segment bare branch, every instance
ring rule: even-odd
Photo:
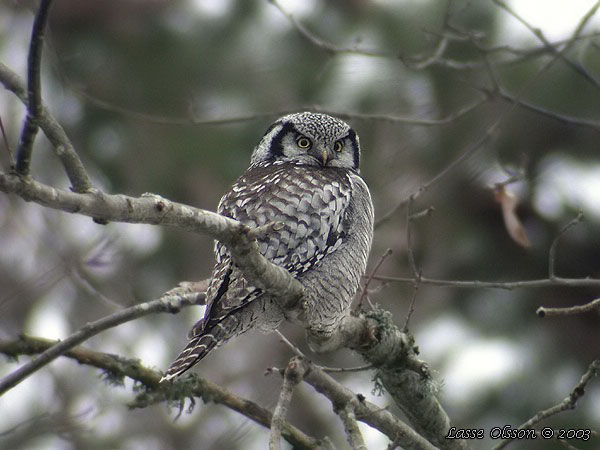
[[[324,372],[303,359],[303,362],[306,366],[304,377],[304,381],[311,385],[315,390],[328,398],[333,406],[351,404],[355,411],[356,419],[369,425],[379,430],[385,434],[392,440],[398,439],[399,443],[406,449],[424,449],[433,450],[435,447],[409,427],[395,417],[388,411],[377,406],[365,400],[363,396],[357,395],[339,383]]]
[[[166,295],[158,299],[127,308],[95,321],[88,323],[65,339],[58,342],[44,350],[38,357],[30,361],[0,380],[0,396],[21,382],[30,375],[71,349],[93,336],[101,332],[146,315],[161,312],[173,313],[184,307],[195,303],[188,303],[185,298],[175,295],[170,296]]]
[[[347,403],[335,411],[340,418],[345,430],[348,442],[353,450],[367,450],[364,440],[360,432],[356,418],[353,405],[351,403]]]
[[[531,428],[538,423],[552,416],[567,410],[575,409],[578,400],[584,396],[587,384],[595,377],[600,375],[600,360],[594,360],[590,365],[580,380],[567,397],[561,402],[547,409],[540,411],[531,418],[518,427],[519,430]],[[511,442],[510,438],[502,441],[496,446],[495,445],[494,450],[499,450],[507,446]]]
[[[559,59],[564,62],[593,86],[600,89],[600,82],[593,77],[586,69],[566,56],[566,53],[573,44],[575,40],[581,33],[585,26],[596,12],[600,6],[600,1],[595,3],[592,7],[581,19],[572,37],[560,51],[548,41],[541,30],[532,26],[522,17],[502,0],[493,0],[493,2],[506,11],[526,27],[543,43],[545,47]]]
[[[420,195],[427,191],[441,180],[450,172],[467,160],[483,147],[486,142],[490,139],[500,126],[505,116],[505,112],[491,125],[490,125],[479,139],[472,144],[462,153],[458,157],[448,164],[438,173],[428,181],[424,183],[415,191],[397,205],[392,208],[375,222],[375,228],[380,226],[392,217],[403,207],[410,201],[417,199]]]
[[[65,351],[64,356],[71,358],[83,364],[99,368],[110,373],[117,378],[128,377],[142,384],[147,392],[159,396],[164,400],[174,401],[180,399],[183,393],[189,392],[193,395],[203,399],[207,402],[212,402],[223,405],[247,417],[266,428],[271,425],[271,413],[259,405],[251,401],[240,397],[216,384],[192,374],[177,381],[166,384],[160,384],[161,373],[141,365],[139,361],[120,357],[110,354],[98,352],[78,346]],[[20,355],[32,355],[41,354],[57,345],[57,341],[33,337],[23,336],[19,339],[14,341],[0,341],[0,352],[12,357],[16,357]],[[320,442],[304,433],[284,420],[281,425],[281,434],[294,448],[309,449],[321,448]],[[141,407],[141,404],[133,406]]]
[[[346,53],[372,57],[380,57],[389,58],[394,56],[390,54],[381,52],[363,49],[337,46],[322,39],[311,32],[298,21],[297,21],[293,15],[289,13],[275,0],[269,0],[286,18],[295,29],[309,42],[315,46],[328,53],[337,54],[342,54]]]
[[[2,119],[1,115],[0,117],[0,132],[8,154],[9,162],[10,167],[14,167],[15,161],[14,162],[14,157],[6,132]]]
[[[579,212],[575,218],[562,228],[554,239],[551,245],[549,252],[549,263],[548,261],[549,279],[553,280],[556,278],[555,273],[555,263],[556,249],[559,239],[571,228],[578,224],[582,221],[584,217],[583,212],[579,211]]]
[[[540,318],[549,317],[572,315],[581,314],[594,311],[595,310],[600,313],[600,298],[596,299],[583,305],[578,305],[570,307],[553,308],[540,306],[536,311],[536,313]]]
[[[41,62],[45,28],[51,3],[51,0],[41,0],[34,20],[30,42],[28,58],[27,97],[27,112],[21,133],[20,141],[17,150],[16,170],[20,175],[27,176],[29,173],[34,140],[38,130],[38,124],[42,108],[41,85]]]
[[[507,282],[470,280],[466,281],[458,280],[445,280],[429,278],[421,276],[418,281],[423,284],[452,287],[457,288],[480,289],[497,289],[510,290],[528,288],[541,288],[558,286],[575,287],[600,287],[600,279],[590,278],[569,278],[555,277],[552,279],[539,279]],[[410,277],[396,277],[375,275],[372,279],[388,282],[396,282],[413,284],[418,280]]]
[[[484,89],[483,91],[488,93],[491,96],[496,96],[508,102],[519,105],[520,107],[545,116],[564,124],[576,126],[590,129],[594,131],[600,131],[600,122],[593,120],[588,120],[570,116],[552,111],[518,98],[510,94],[500,87],[499,89],[493,92]]]
[[[302,105],[291,109],[287,108],[259,113],[245,114],[235,116],[211,118],[207,117],[197,117],[192,114],[188,117],[175,117],[154,115],[136,111],[126,108],[98,99],[83,91],[78,90],[71,86],[75,93],[81,96],[87,101],[93,105],[103,109],[135,120],[166,125],[182,126],[197,125],[225,125],[250,121],[270,117],[277,117],[301,110],[318,112],[336,116],[343,119],[386,122],[428,127],[448,124],[466,115],[481,106],[489,100],[488,96],[483,95],[476,100],[443,117],[436,119],[424,119],[388,114],[373,114],[332,110],[315,105]]]
[[[89,192],[92,188],[92,183],[81,161],[69,139],[62,127],[51,114],[46,106],[42,104],[42,108],[38,120],[38,125],[52,144],[54,151],[60,160],[72,185],[72,191],[80,193]],[[27,96],[25,84],[18,75],[11,70],[8,66],[0,62],[0,81],[6,88],[12,92],[25,104],[27,104]]]
[[[121,195],[109,195],[97,190],[86,193],[75,193],[57,189],[29,179],[24,179],[15,175],[0,174],[0,191],[15,193],[27,201],[33,201],[44,206],[68,212],[89,216],[104,223],[112,221],[169,226],[206,234],[224,243],[230,251],[248,281],[280,298],[284,298],[291,302],[295,301],[303,295],[302,285],[283,268],[272,263],[260,254],[256,242],[248,237],[249,228],[234,220],[211,212],[173,202],[152,194],[147,194],[137,198]]]
[[[418,433],[436,446],[451,449],[467,448],[463,440],[448,442],[444,438],[448,432],[450,420],[436,398],[437,385],[431,378],[426,363],[417,358],[413,337],[399,330],[394,323],[389,312],[377,308],[371,311],[354,316],[350,315],[346,316],[333,336],[323,346],[326,352],[343,346],[359,353],[367,362],[372,364],[376,372],[375,379],[379,385],[383,386],[407,416]],[[392,441],[398,436],[394,430],[385,431],[382,424],[373,425],[362,417],[359,409],[355,406],[356,418],[369,424],[388,435]],[[328,396],[334,405],[345,403],[341,397],[336,401]],[[309,342],[314,350],[319,351],[319,343]]]
[[[303,374],[301,367],[297,360],[298,357],[294,357],[289,362],[284,372],[283,382],[278,401],[274,411],[271,423],[271,433],[269,441],[269,450],[280,450],[281,432],[293,394],[295,388],[302,380]]]
[[[383,263],[392,253],[392,249],[388,248],[381,257],[367,278],[367,279],[359,297],[359,300],[355,309],[356,311],[360,311],[362,307],[363,300],[366,298],[369,285],[373,279],[373,277],[377,272]]]

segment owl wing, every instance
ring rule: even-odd
[[[353,185],[352,177],[358,176],[345,170],[336,168],[323,169],[286,163],[274,162],[255,164],[237,181],[221,200],[218,212],[253,227],[275,222],[283,223],[284,227],[270,232],[258,241],[259,250],[267,259],[287,269],[293,276],[300,277],[319,265],[326,256],[336,251],[347,239],[349,223],[348,219]],[[242,310],[260,298],[262,291],[248,282],[231,257],[225,246],[217,242],[215,247],[216,263],[207,292],[207,306],[204,317],[190,331],[188,344],[168,369],[163,379],[170,379],[186,371],[218,345],[256,325],[260,325],[261,316],[254,311],[251,318]]]
[[[323,258],[337,249],[345,241],[346,233],[344,216],[351,197],[351,182],[345,170],[333,168],[326,170],[299,165],[270,163],[253,166],[237,181],[221,200],[218,212],[253,227],[275,222],[284,224],[283,229],[269,232],[265,237],[258,240],[259,252],[272,262],[287,269],[292,275],[297,277],[318,265]],[[215,249],[216,263],[207,293],[207,308],[204,318],[196,324],[189,334],[191,339],[214,327],[223,320],[259,297],[263,292],[248,282],[233,261],[228,251],[221,243],[217,243]]]

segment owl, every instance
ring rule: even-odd
[[[293,307],[282,308],[277,299],[248,282],[223,244],[217,242],[215,248],[216,263],[206,295],[207,305],[204,316],[190,331],[188,344],[168,369],[163,379],[170,379],[185,372],[208,354],[211,350],[232,338],[251,329],[258,329],[265,332],[274,331],[285,319],[301,324],[309,336],[325,340],[334,333],[349,309],[365,270],[372,241],[374,213],[369,189],[359,174],[360,150],[358,136],[348,124],[329,115],[307,112],[283,116],[270,126],[252,153],[250,166],[221,199],[217,212],[252,227],[275,223],[279,224],[257,240],[260,253],[273,263],[286,269],[304,286],[304,295]]]

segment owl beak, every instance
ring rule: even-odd
[[[329,153],[327,149],[323,149],[321,153],[322,160],[323,166],[327,166],[326,165],[329,159]]]

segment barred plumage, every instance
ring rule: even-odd
[[[167,371],[164,379],[169,379],[186,371],[218,345],[252,328],[271,332],[285,319],[301,323],[310,334],[327,337],[333,333],[348,310],[365,269],[373,233],[373,208],[368,188],[358,173],[360,152],[358,137],[346,123],[325,114],[299,113],[282,117],[271,126],[253,152],[250,167],[221,199],[218,212],[252,227],[278,222],[285,224],[258,240],[260,253],[272,262],[285,268],[303,284],[306,291],[302,301],[291,310],[283,310],[275,299],[247,282],[224,246],[218,242],[215,247],[216,263],[207,293],[207,306],[204,317],[190,331],[188,345]]]

